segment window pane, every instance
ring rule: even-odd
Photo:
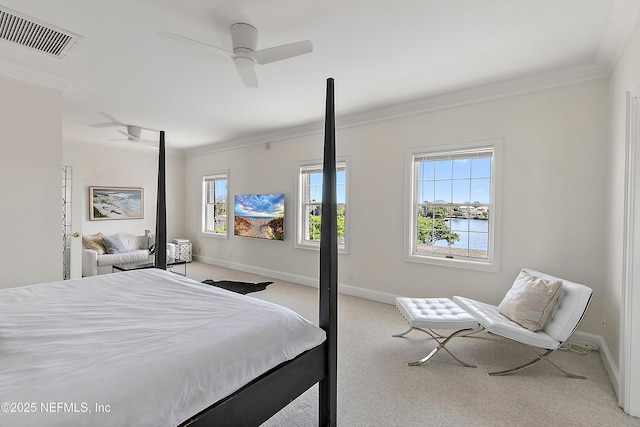
[[[471,175],[471,161],[468,159],[463,159],[459,160],[453,160],[453,179],[465,178],[469,178]]]
[[[435,162],[435,179],[452,179],[452,160],[440,160]]]
[[[322,173],[309,173],[309,182],[308,193],[309,201],[322,201]]]
[[[471,203],[479,203],[486,204],[490,203],[490,189],[491,191],[490,179],[475,179],[471,180]]]
[[[434,181],[427,181],[419,184],[418,199],[418,203],[427,202],[435,202],[434,193]]]
[[[343,205],[346,201],[346,171],[342,170],[336,172],[336,193],[337,203],[342,203]]]
[[[419,162],[419,179],[422,180],[433,180],[435,176],[435,169],[434,162],[430,161],[422,161],[424,162]]]
[[[435,203],[450,203],[452,198],[451,191],[452,193],[452,181],[449,180],[445,181],[435,181]]]
[[[480,158],[476,159],[471,159],[471,176],[474,178],[490,178],[491,174],[491,158]]]
[[[469,200],[470,190],[470,180],[452,180],[453,190],[453,197],[452,202],[456,204],[467,204],[471,201]]]

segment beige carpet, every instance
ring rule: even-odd
[[[582,355],[570,350],[560,351],[551,356],[552,360],[571,372],[587,376],[586,380],[570,379],[545,362],[516,374],[502,377],[490,377],[485,373],[518,365],[531,359],[531,352],[519,344],[494,338],[482,333],[476,338],[455,338],[446,346],[458,357],[479,367],[471,368],[460,366],[445,352],[440,352],[431,360],[422,366],[408,367],[405,362],[420,359],[434,347],[433,339],[418,331],[413,331],[404,338],[391,338],[393,334],[406,331],[407,325],[394,306],[348,296],[339,295],[338,426],[640,426],[640,419],[628,416],[620,409],[598,352],[592,351]],[[317,289],[269,278],[194,262],[188,265],[188,276],[199,281],[210,278],[216,280],[274,281],[267,289],[248,295],[287,306],[317,324]],[[265,427],[317,426],[317,384],[265,423]]]

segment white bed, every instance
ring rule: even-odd
[[[325,339],[325,332],[292,311],[280,306],[199,283],[184,277],[158,269],[148,269],[9,289],[0,290],[0,402],[5,402],[0,413],[0,425],[23,426],[48,425],[155,426],[175,426],[274,367],[322,343]]]

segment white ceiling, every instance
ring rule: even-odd
[[[103,127],[111,118],[122,123],[165,130],[167,146],[176,149],[214,149],[267,141],[319,129],[323,119],[326,78],[335,78],[337,121],[347,124],[423,110],[475,98],[485,98],[606,76],[638,16],[637,0],[201,0],[0,0],[0,6],[82,36],[82,40],[63,60],[0,40],[0,75],[64,90],[64,140],[90,143],[133,144],[109,140],[120,138],[119,127]],[[169,31],[231,50],[230,25],[246,21],[259,29],[258,49],[308,39],[312,41],[314,49],[310,54],[256,67],[260,88],[245,88],[230,58],[162,36],[158,32]]]

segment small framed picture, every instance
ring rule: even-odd
[[[144,214],[144,188],[122,187],[103,187],[91,186],[89,189],[89,202],[90,220],[140,219],[142,219]]]

